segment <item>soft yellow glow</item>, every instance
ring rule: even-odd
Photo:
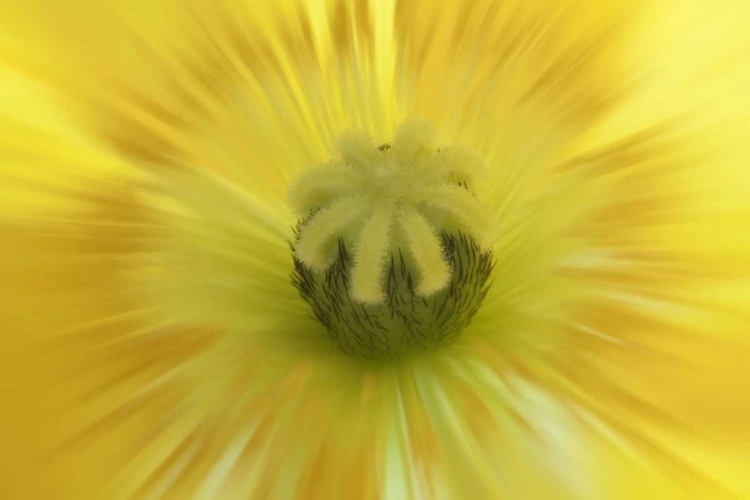
[[[747,0],[68,0],[0,1],[0,500],[240,499],[411,500],[421,499],[658,500],[750,498],[750,147],[750,10]],[[465,228],[491,250],[495,264],[482,305],[455,343],[387,364],[345,356],[291,282],[294,225],[316,207],[325,207],[300,250],[312,268],[325,269],[336,234],[348,237],[350,256],[360,260],[352,284],[367,301],[380,299],[380,260],[395,244],[404,249],[424,295],[460,275],[460,266],[446,268],[434,239],[440,228]],[[419,158],[429,141],[431,174],[443,184],[410,188],[404,199],[426,202],[400,211],[373,179],[384,157]],[[482,210],[459,182],[466,182],[491,217],[485,227]],[[436,129],[423,124],[399,129],[411,117],[425,117]],[[430,313],[417,320],[429,338]]]

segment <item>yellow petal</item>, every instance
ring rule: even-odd
[[[87,2],[8,2],[0,8],[0,213],[0,296],[2,384],[0,498],[664,498],[748,496],[748,341],[748,148],[748,9],[744,2],[550,2],[541,0],[460,2]],[[490,175],[476,190],[500,221],[490,237],[497,265],[484,306],[455,346],[386,367],[361,364],[340,354],[290,284],[292,216],[284,198],[288,183],[302,171],[331,157],[334,138],[347,129],[364,129],[377,143],[390,139],[397,125],[415,114],[435,121],[438,143],[463,143],[481,154]]]

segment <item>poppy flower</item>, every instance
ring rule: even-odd
[[[750,98],[750,9],[747,2],[452,0],[114,1],[10,2],[0,8],[0,325],[1,329],[0,498],[218,498],[418,499],[423,498],[738,498],[749,496],[750,325]]]

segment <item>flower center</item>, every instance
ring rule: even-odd
[[[453,341],[474,315],[485,295],[492,262],[487,236],[488,214],[485,207],[470,191],[484,169],[479,157],[465,148],[450,147],[437,149],[433,144],[434,132],[430,122],[412,119],[398,129],[391,143],[377,147],[364,133],[350,132],[337,141],[340,157],[304,173],[290,186],[289,201],[301,216],[294,245],[294,283],[312,307],[315,314],[343,350],[353,356],[379,359],[400,357],[410,353],[438,348]]]

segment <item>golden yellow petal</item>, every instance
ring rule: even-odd
[[[366,2],[7,2],[0,10],[0,323],[2,331],[0,413],[0,498],[729,498],[750,496],[748,359],[750,179],[746,139],[750,117],[747,2],[594,1]],[[440,143],[463,143],[480,153],[491,172],[476,190],[500,220],[494,232],[495,278],[483,307],[458,343],[441,351],[387,366],[360,362],[340,353],[290,284],[293,214],[285,204],[287,184],[303,169],[331,159],[335,136],[359,127],[386,141],[398,125],[415,114],[436,121]]]

